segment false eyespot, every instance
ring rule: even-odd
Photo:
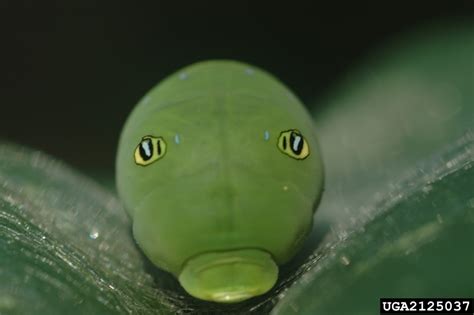
[[[295,159],[300,160],[304,159],[308,157],[310,153],[309,146],[305,138],[298,129],[292,129],[290,130],[282,131],[279,136],[277,145],[279,150],[290,157]]]
[[[162,137],[144,136],[136,147],[134,153],[134,158],[136,165],[147,166],[163,157],[166,153],[166,143]]]

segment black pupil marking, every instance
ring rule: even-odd
[[[283,145],[283,150],[286,150],[287,146],[286,136],[283,137],[283,142],[282,147]]]
[[[291,132],[290,137],[290,141],[291,149],[296,155],[300,155],[302,151],[304,142],[302,136],[294,132]]]
[[[152,143],[150,139],[146,139],[141,142],[139,147],[140,155],[144,161],[148,161],[152,156]]]
[[[161,154],[161,150],[162,152],[161,147],[161,141],[159,140],[157,140],[157,149],[159,157]]]

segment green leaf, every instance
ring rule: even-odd
[[[358,229],[345,233],[337,232],[339,237],[335,237],[321,245],[306,264],[307,271],[303,274],[273,311],[274,314],[378,314],[380,297],[468,297],[474,295],[474,248],[474,133],[470,133],[460,140],[460,144],[449,149],[447,153],[423,165],[400,183],[398,188],[372,210],[378,212],[367,223],[359,225]]]
[[[130,221],[115,197],[88,179],[81,176],[63,164],[39,152],[3,144],[0,149],[0,314],[95,314],[144,312],[152,309],[158,312],[173,311],[181,304],[173,292],[168,293],[155,289],[153,278],[144,271],[144,259],[134,243],[130,233]]]
[[[39,152],[9,144],[0,144],[0,314],[103,314],[249,313],[310,314],[377,314],[379,297],[414,296],[474,296],[473,278],[474,204],[474,135],[471,129],[474,125],[474,27],[457,25],[451,28],[425,29],[376,54],[322,101],[324,110],[315,113],[326,171],[326,188],[321,205],[315,217],[315,226],[303,249],[292,262],[283,267],[277,286],[265,296],[233,305],[223,305],[198,301],[185,293],[174,278],[151,265],[134,243],[131,233],[131,223],[114,195],[60,162]]]
[[[473,129],[474,123],[474,29],[472,25],[450,25],[434,30],[426,28],[389,46],[384,52],[376,54],[362,65],[360,70],[349,75],[336,92],[327,96],[324,110],[314,113],[320,132],[320,138],[326,173],[326,188],[321,205],[315,217],[315,229],[307,247],[311,255],[295,273],[289,290],[281,295],[273,314],[378,314],[378,302],[381,297],[474,296],[474,249],[474,172],[472,166],[474,159]],[[324,238],[316,233],[320,227]]]

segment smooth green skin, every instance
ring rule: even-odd
[[[278,271],[278,267],[272,259],[270,254],[261,250],[255,249],[244,249],[242,250],[237,250],[202,254],[187,261],[182,273],[179,276],[179,280],[183,287],[192,295],[201,299],[226,303],[227,302],[237,302],[265,293],[275,284]],[[203,288],[203,282],[205,285],[205,291]]]
[[[254,284],[245,283],[246,262],[262,259],[267,252],[278,265],[288,261],[298,249],[311,228],[313,214],[321,193],[323,182],[323,170],[314,125],[306,109],[285,86],[269,74],[252,66],[234,61],[206,61],[189,66],[170,76],[148,93],[129,116],[120,138],[117,160],[117,182],[119,194],[133,220],[133,232],[138,244],[153,263],[178,277],[182,274],[188,260],[207,253],[232,251],[238,249],[258,249],[259,253],[233,268],[231,274],[218,272],[227,288],[217,288],[205,280],[194,284],[193,288],[187,288],[185,283],[180,282],[188,292],[197,297],[222,302],[239,302],[246,285],[249,293],[246,298],[265,292],[252,293],[259,284],[267,291],[269,282],[276,281],[278,271],[270,268],[254,273]],[[136,165],[133,156],[136,146],[144,135],[162,136],[167,144],[167,152],[162,159],[145,167]],[[277,147],[279,133],[289,129],[299,129],[310,146],[310,154],[305,160],[296,160],[282,153]],[[220,290],[230,290],[228,283],[234,283],[236,295],[225,300],[206,297],[219,295]],[[264,131],[270,132],[269,141],[264,140]],[[179,145],[174,140],[177,133],[180,139]],[[242,258],[237,250],[233,258]],[[268,266],[274,262],[262,261]],[[234,274],[242,274],[241,280]]]

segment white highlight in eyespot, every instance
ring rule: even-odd
[[[184,80],[188,78],[188,74],[185,72],[181,72],[179,75],[179,79],[182,80]]]
[[[270,136],[269,131],[267,130],[265,130],[264,135],[264,140],[267,141],[269,140]]]
[[[246,74],[249,75],[253,75],[254,74],[254,70],[250,68],[246,68],[245,71]]]
[[[142,148],[145,152],[146,156],[151,156],[151,147],[150,149],[149,141],[145,141],[141,143]]]
[[[178,144],[180,143],[180,138],[178,134],[176,134],[174,138],[175,143]]]
[[[302,139],[300,136],[296,136],[293,144],[293,151],[297,151],[299,144]]]

